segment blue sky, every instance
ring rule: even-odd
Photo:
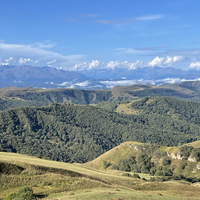
[[[200,17],[200,0],[142,0],[138,1],[132,0],[55,0],[44,0],[7,0],[1,2],[0,22],[1,26],[0,37],[0,64],[22,64],[40,66],[48,66],[66,69],[91,69],[105,67],[109,67],[113,68],[117,65],[130,68],[159,66],[164,67],[173,67],[185,69],[200,69],[200,27],[198,22]]]

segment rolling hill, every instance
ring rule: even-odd
[[[169,97],[162,97],[150,98],[151,97],[128,102],[127,101],[116,103],[116,111],[111,111],[107,110],[103,107],[83,105],[63,104],[51,104],[50,106],[37,108],[33,107],[21,107],[0,112],[0,148],[9,151],[38,156],[39,157],[48,157],[49,159],[70,162],[86,162],[92,160],[123,142],[129,141],[148,142],[157,143],[166,146],[174,146],[195,141],[200,139],[200,103],[191,101],[184,101]],[[114,102],[107,102],[108,107]],[[126,114],[127,109],[133,113]]]
[[[193,184],[189,182],[176,180],[164,182],[159,182],[155,181],[153,182],[132,177],[122,176],[123,172],[119,172],[111,170],[100,170],[88,169],[81,165],[58,162],[41,159],[25,155],[10,153],[6,153],[0,152],[0,177],[1,175],[0,184],[0,199],[15,199],[19,198],[21,194],[25,195],[27,191],[33,191],[33,195],[32,198],[47,199],[73,199],[75,200],[80,199],[84,200],[91,199],[103,199],[107,200],[114,199],[123,199],[127,200],[132,199],[153,199],[157,200],[161,199],[170,200],[182,200],[188,198],[199,199],[200,194],[199,185],[198,183]]]
[[[130,142],[124,142],[105,153],[101,155],[92,161],[83,164],[83,166],[94,169],[101,169],[99,170],[108,169],[106,170],[118,169],[114,167],[118,166],[120,171],[120,166],[123,170],[122,163],[122,161],[127,161],[133,157],[134,157],[138,166],[137,169],[132,166],[136,163],[131,164],[131,168],[129,170],[136,173],[141,172],[140,165],[138,157],[140,156],[139,154],[143,153],[145,156],[145,152],[150,158],[153,165],[149,168],[152,169],[145,173],[150,173],[150,175],[156,175],[156,172],[152,173],[152,172],[160,167],[162,167],[172,171],[174,175],[179,175],[181,174],[187,177],[196,177],[200,178],[200,154],[198,154],[198,163],[193,155],[192,150],[187,158],[184,158],[184,153],[180,150],[184,147],[191,147],[191,146],[200,151],[200,141],[194,141],[196,142],[186,144],[182,146],[178,146],[170,147],[147,143],[143,143],[128,141]],[[163,159],[168,159],[170,162],[170,164],[163,164]],[[128,168],[124,165],[124,171]],[[172,176],[170,175],[164,175],[167,176]]]
[[[129,100],[140,99],[149,96],[153,97],[160,96],[164,96],[175,97],[179,99],[198,101],[200,101],[200,81],[190,81],[188,82],[184,82],[177,84],[166,84],[159,86],[140,84],[133,85],[129,86],[117,86],[109,90],[92,90],[66,89],[47,89],[33,88],[29,87],[25,88],[9,87],[0,89],[0,98],[6,102],[7,100],[10,106],[6,105],[5,108],[1,105],[1,110],[17,107],[16,104],[19,104],[19,106],[28,106],[38,106],[42,106],[48,105],[52,103],[64,103],[87,104],[96,104],[103,101],[116,101]],[[12,100],[23,101],[20,103]]]

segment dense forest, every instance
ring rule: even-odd
[[[39,101],[29,101],[28,99],[28,101],[13,99],[4,99],[0,98],[0,111],[6,110],[19,107],[39,107],[48,105],[49,104]]]
[[[31,107],[23,107],[0,112],[0,148],[9,151],[38,156],[60,161],[71,162],[85,162],[93,159],[105,152],[125,141],[151,142],[169,146],[178,145],[198,140],[200,140],[200,127],[199,123],[200,119],[198,113],[200,113],[200,104],[196,102],[185,101],[181,101],[174,98],[164,97],[146,98],[135,102],[131,104],[131,108],[141,110],[140,114],[134,115],[121,114],[103,109],[85,105],[81,106],[67,103],[65,104],[59,104],[55,103],[49,106],[37,108]]]
[[[10,97],[17,97],[24,100],[38,101],[44,103],[48,104],[55,103],[63,103],[68,102],[76,104],[94,104],[103,101],[107,101],[112,95],[110,91],[96,90],[88,90],[66,89],[59,89],[55,90],[49,90],[37,92],[27,92],[23,94],[10,94]]]

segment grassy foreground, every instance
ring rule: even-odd
[[[86,199],[107,199],[111,200],[128,199],[171,199],[169,200],[178,199],[200,199],[200,184],[198,183],[193,184],[183,181],[170,181],[161,183],[159,182],[150,182],[138,179],[122,176],[121,177],[122,172],[111,170],[94,170],[86,168],[79,164],[71,164],[53,161],[45,160],[34,157],[24,155],[0,152],[0,163],[7,164],[8,171],[4,172],[0,172],[0,199],[5,199],[8,194],[16,191],[23,186],[31,186],[37,199],[60,199],[58,200],[67,199],[83,200]],[[9,165],[13,169],[17,169],[9,171]]]

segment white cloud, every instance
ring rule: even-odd
[[[185,81],[199,81],[200,79],[200,78],[190,80],[177,78],[167,78],[163,79],[156,80],[150,79],[143,79],[127,80],[110,81],[100,81],[100,83],[105,84],[107,88],[111,88],[118,85],[125,86],[136,84],[145,84],[160,85],[164,83],[171,83],[169,84],[179,83]]]
[[[127,24],[143,21],[156,20],[164,17],[163,15],[159,14],[155,15],[151,15],[145,16],[134,18],[125,19],[111,20],[98,20],[94,21],[95,23],[108,24]]]
[[[7,59],[11,54],[14,59],[18,60],[21,58],[30,58],[30,64],[34,64],[34,61],[39,60],[40,66],[44,66],[50,60],[55,60],[55,58],[58,62],[54,63],[53,67],[62,67],[67,69],[68,67],[80,62],[84,56],[82,55],[72,55],[62,56],[64,55],[49,50],[50,48],[54,46],[54,44],[48,43],[36,43],[28,45],[18,44],[9,44],[0,42],[0,54],[3,59]],[[10,63],[12,64],[13,59]],[[14,61],[13,64],[15,64]]]
[[[147,64],[152,67],[157,66],[162,66],[165,59],[163,58],[159,58],[158,56],[156,57],[155,57],[152,61]]]
[[[45,48],[49,49],[55,46],[57,44],[52,42],[46,41],[44,42],[37,42],[31,45],[33,46],[33,47],[42,49]]]
[[[159,66],[157,67],[171,66],[175,63],[183,60],[185,58],[182,56],[175,56],[173,57],[167,56],[167,58],[161,58],[157,56],[158,57],[156,57],[151,61],[147,64],[152,67]]]
[[[171,57],[167,56],[166,58],[157,56],[151,61],[147,63],[139,61],[133,62],[124,61],[124,62],[115,61],[111,61],[107,63],[101,62],[97,60],[92,60],[92,62],[91,63],[87,62],[80,64],[75,64],[75,66],[69,69],[72,70],[79,71],[83,70],[87,70],[104,69],[111,69],[113,70],[117,68],[122,68],[130,70],[134,70],[138,68],[149,67],[154,67],[156,66],[161,67],[172,66],[174,63],[182,61],[185,58],[182,56],[177,56]]]
[[[0,66],[7,65],[9,65],[9,63],[1,62],[2,58],[0,58]]]
[[[5,63],[6,61],[7,63],[13,60],[13,57],[9,57],[11,58],[5,59]]]
[[[0,65],[9,65],[9,63],[0,63]]]
[[[126,61],[122,62],[116,61],[111,61],[107,63],[101,62],[97,60],[94,60],[90,63],[86,62],[82,64],[77,64],[69,70],[82,71],[80,70],[85,70],[102,69],[112,69],[114,70],[116,68],[123,68],[132,70],[137,68],[146,66],[145,63],[138,61],[137,61],[134,63],[133,63]]]
[[[150,20],[154,20],[159,19],[165,17],[163,15],[159,14],[155,15],[153,15],[143,16],[135,19],[137,19],[145,21]]]
[[[88,86],[90,82],[88,81],[83,81],[85,82],[76,83],[77,86],[84,87]]]
[[[173,65],[173,63],[183,60],[185,58],[182,56],[178,56],[170,57],[168,55],[164,63],[165,64],[169,66]]]
[[[18,62],[21,64],[26,64],[26,62],[31,62],[34,61],[29,58],[25,59],[27,58],[22,59],[24,58],[20,58]]]
[[[47,65],[52,64],[56,62],[56,59],[55,59],[52,61],[47,62]]]
[[[135,54],[147,53],[152,52],[152,50],[146,49],[139,49],[125,48],[117,48],[113,50],[114,52],[119,53]]]
[[[196,61],[198,62],[192,62],[189,67],[193,69],[195,69],[199,70],[200,68],[200,61]]]
[[[38,63],[40,61],[37,60],[33,63]]]

